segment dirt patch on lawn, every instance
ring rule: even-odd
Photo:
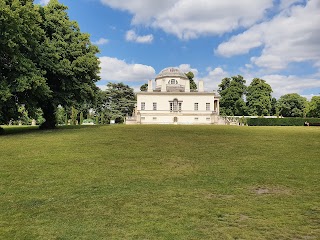
[[[289,189],[285,187],[274,186],[270,187],[256,187],[251,190],[252,191],[256,194],[259,195],[265,195],[269,194],[276,195],[290,195],[291,193],[290,189]]]

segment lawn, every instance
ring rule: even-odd
[[[320,239],[320,127],[249,127],[227,126],[176,126],[172,125],[150,126],[135,126],[115,125],[113,126],[89,126],[78,128],[61,128],[51,131],[25,130],[21,132],[6,128],[11,134],[0,136],[0,239],[183,239]]]

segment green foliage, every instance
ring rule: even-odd
[[[33,0],[20,0],[2,1],[0,3],[0,73],[0,123],[7,123],[11,120],[19,119],[19,106],[23,105],[30,116],[35,118],[37,109],[41,106],[46,121],[40,128],[54,128],[56,123],[55,112],[58,105],[70,106],[93,100],[97,89],[95,83],[99,78],[99,62],[96,56],[98,49],[91,44],[88,34],[81,33],[76,22],[70,21],[66,12],[67,8],[56,0],[51,0],[47,6],[43,7],[33,5]]]
[[[196,82],[195,84],[193,77],[194,79],[194,75],[193,72],[189,71],[190,72],[186,73],[186,75],[188,78],[190,82],[190,89],[193,90],[197,90],[197,87]]]
[[[29,0],[22,1],[16,0],[7,1],[1,0],[0,3],[0,83],[0,123],[6,124],[11,120],[17,120],[19,115],[19,107],[23,105],[28,113],[32,116],[37,108],[37,100],[48,97],[51,92],[46,83],[44,72],[39,64],[41,60],[43,52],[43,47],[44,31],[40,25],[42,20],[37,7],[33,6],[33,1]]]
[[[84,117],[83,116],[83,112],[80,112],[80,125],[84,124],[83,123],[84,118],[83,120]]]
[[[72,107],[71,110],[71,125],[77,125],[78,111],[76,108]]]
[[[320,123],[320,118],[299,118],[287,117],[285,118],[251,118],[247,119],[247,124],[250,126],[304,126],[305,122],[312,123]]]
[[[41,9],[42,17],[42,27],[45,31],[45,36],[43,56],[41,63],[41,68],[45,70],[45,77],[48,85],[52,91],[51,98],[48,98],[46,102],[43,102],[42,106],[46,120],[52,121],[50,116],[55,108],[60,104],[63,106],[74,106],[81,103],[94,100],[97,89],[95,82],[99,80],[99,62],[97,56],[98,48],[92,45],[88,34],[81,33],[77,23],[74,21],[70,21],[66,11],[67,7],[55,0],[51,0],[48,5]],[[49,127],[53,127],[55,122],[51,122]]]
[[[69,114],[65,113],[65,120],[64,124],[67,125],[68,125],[69,117],[68,119],[68,115]]]
[[[296,93],[291,93],[293,94],[287,94],[280,97],[276,105],[280,115],[284,117],[303,117],[304,115],[307,102],[306,98],[303,97]]]
[[[246,95],[247,107],[247,111],[249,115],[254,116],[267,116],[271,114],[272,104],[272,96],[271,98],[272,89],[270,85],[266,83],[266,81],[258,78],[254,78],[247,89]]]
[[[67,114],[65,110],[62,106],[58,106],[56,110],[56,119],[57,123],[61,125],[65,123],[65,118],[66,114]]]
[[[320,118],[320,96],[313,96],[308,107],[308,109],[307,116],[310,117],[315,117]]]
[[[112,119],[116,121],[116,123],[122,123],[127,115],[131,116],[135,105],[136,101],[133,89],[126,85],[122,83],[111,83],[111,82],[107,84],[107,88],[108,87],[106,91],[99,91],[98,93],[96,105],[94,108],[97,114],[104,114],[105,122],[109,122]]]
[[[140,91],[147,91],[148,87],[148,84],[146,83],[142,85],[141,84]]]
[[[278,112],[278,111],[276,107],[277,102],[276,98],[273,97],[271,100],[271,108],[270,115],[273,116],[278,115],[279,117]]]
[[[233,116],[238,114],[243,115],[246,111],[246,110],[243,99],[246,92],[247,87],[245,85],[246,81],[242,76],[238,75],[239,76],[234,76],[230,78],[224,78],[219,86],[219,87],[218,91],[221,97],[220,100],[220,114],[222,115]]]

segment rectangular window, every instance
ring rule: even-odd
[[[199,121],[198,120],[197,116],[196,118],[194,118],[195,121]]]
[[[170,102],[170,112],[174,111],[173,110],[173,102]]]
[[[145,102],[141,102],[141,110],[145,110]]]
[[[194,103],[194,110],[197,111],[198,111],[198,103]]]
[[[206,118],[207,122],[208,121],[212,120],[210,118]]]
[[[206,111],[210,111],[210,103],[206,103]]]
[[[182,103],[180,101],[179,106],[179,112],[181,112],[182,108]]]
[[[153,117],[153,120],[157,120],[157,117]]]
[[[157,109],[157,103],[155,102],[153,102],[153,110],[156,111]]]

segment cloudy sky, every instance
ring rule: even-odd
[[[216,90],[222,78],[240,74],[246,78],[248,85],[255,76],[267,81],[273,88],[273,96],[278,97],[284,94],[296,92],[309,98],[314,95],[320,95],[320,0],[196,0],[74,0],[59,0],[69,8],[68,12],[71,19],[78,22],[82,32],[90,33],[92,42],[99,46],[101,52],[99,56],[101,63],[101,81],[96,84],[104,87],[109,81],[116,82],[123,82],[137,89],[149,79],[153,79],[162,69],[171,66],[178,67],[185,72],[190,70],[194,72],[197,80],[201,79],[205,81],[205,86],[208,91]],[[39,0],[35,3],[46,4],[47,0]]]

